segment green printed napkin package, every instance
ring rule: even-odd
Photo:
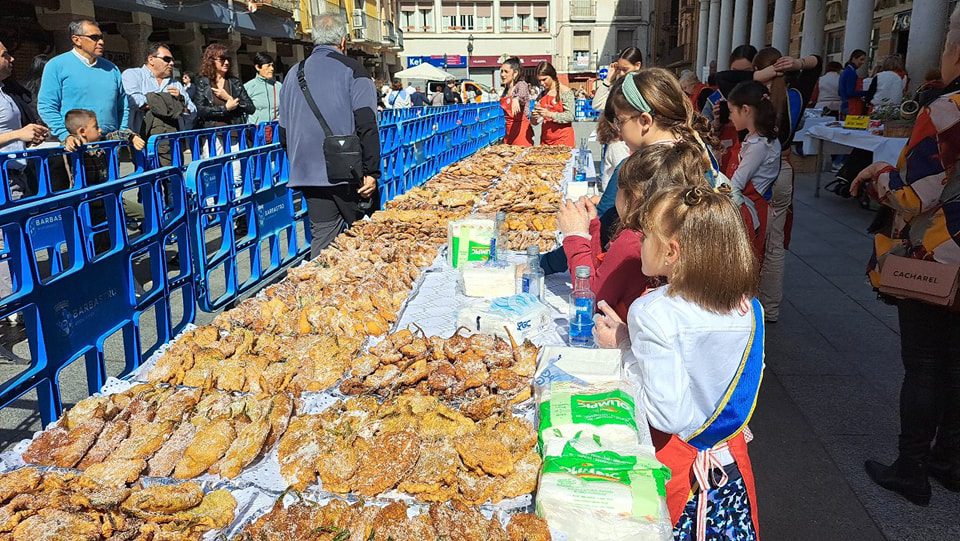
[[[547,520],[552,529],[565,534],[569,541],[658,541],[672,539],[672,530],[666,507],[666,484],[670,477],[669,469],[657,461],[652,450],[644,447],[607,444],[598,436],[576,438],[562,445],[556,442],[547,445],[536,503],[538,514]]]
[[[542,450],[552,440],[567,441],[577,436],[584,438],[598,437],[606,443],[630,447],[639,445],[636,401],[636,389],[624,382],[615,382],[584,385],[563,381],[552,383],[540,389],[539,404],[539,426],[538,434]]]

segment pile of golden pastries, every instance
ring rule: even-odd
[[[530,398],[532,377],[535,371],[539,348],[528,341],[519,346],[490,335],[463,336],[458,332],[448,339],[419,335],[407,330],[402,330],[388,336],[352,363],[350,375],[340,386],[342,393],[350,395],[374,393],[381,396],[390,396],[404,392],[437,396],[449,403],[458,403],[462,413],[474,420],[481,420]]]
[[[529,246],[538,246],[541,251],[549,251],[556,247],[557,214],[562,198],[560,187],[565,165],[571,154],[566,147],[536,147],[531,149],[510,166],[510,170],[489,190],[485,200],[479,207],[480,211],[506,211],[505,229],[508,241],[508,249],[524,252]]]
[[[207,473],[233,478],[274,444],[286,428],[293,411],[293,400],[286,394],[270,396],[245,395],[239,396],[214,390],[141,384],[121,393],[84,399],[64,415],[57,425],[39,434],[22,456],[26,462],[39,465],[81,469],[87,472],[101,470],[123,472],[134,479],[142,475],[191,479]]]
[[[554,246],[560,180],[569,149],[493,146],[440,172],[427,186],[412,190],[366,220],[358,221],[315,259],[289,271],[287,278],[172,342],[146,375],[149,382],[120,393],[83,399],[56,424],[37,436],[22,456],[29,464],[78,469],[78,473],[41,474],[29,467],[0,477],[0,541],[87,540],[175,541],[193,539],[232,522],[237,501],[224,489],[205,494],[196,484],[128,486],[144,476],[189,480],[210,473],[230,480],[277,445],[282,476],[297,490],[320,480],[325,491],[373,496],[396,490],[426,502],[443,502],[416,518],[408,519],[402,503],[382,508],[343,505],[278,507],[247,530],[240,539],[388,540],[419,539],[550,539],[542,520],[526,515],[515,516],[506,530],[467,507],[529,494],[536,488],[540,463],[533,426],[511,414],[511,406],[529,398],[538,348],[527,342],[521,345],[488,336],[429,338],[406,331],[396,332],[362,355],[369,339],[389,334],[422,270],[433,262],[447,237],[448,223],[478,210],[507,210],[506,228],[511,250],[538,244],[544,251]],[[294,416],[294,400],[303,393],[337,388],[354,396],[318,414]]]
[[[372,497],[394,489],[428,502],[459,500],[472,506],[530,494],[536,487],[541,460],[536,448],[537,436],[531,424],[508,413],[490,416],[477,423],[432,397],[412,394],[390,399],[380,404],[372,397],[360,397],[338,402],[319,414],[295,416],[279,442],[280,472],[293,488],[302,489],[320,479],[323,490],[343,494],[351,493]]]
[[[237,502],[227,489],[206,493],[195,483],[143,486],[138,484],[128,487],[137,477],[130,469],[105,467],[91,468],[82,474],[51,472],[43,473],[34,468],[26,467],[0,475],[0,539],[14,541],[98,541],[102,540],[183,541],[199,540],[208,531],[226,527],[233,521]]]
[[[211,324],[192,331],[170,346],[149,372],[148,381],[256,393],[321,391],[336,384],[369,337],[382,335],[389,331],[421,270],[433,260],[437,249],[422,246],[414,241],[397,241],[369,244],[362,250],[351,240],[342,237],[315,260],[289,271],[287,279],[266,289],[263,295],[242,302],[236,308],[223,313]]]
[[[455,501],[451,504],[431,504],[429,509],[411,518],[406,504],[394,501],[383,507],[355,504],[351,505],[341,500],[332,500],[324,506],[301,501],[287,507],[279,500],[271,511],[243,529],[232,541],[429,541],[436,540],[461,541],[550,541],[551,537],[546,522],[533,514],[515,514],[505,529],[497,518],[487,519],[477,510]]]

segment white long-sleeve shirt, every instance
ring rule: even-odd
[[[684,439],[689,437],[709,419],[718,407],[737,371],[753,330],[754,316],[752,312],[742,316],[737,310],[726,314],[713,313],[678,296],[667,295],[667,285],[650,291],[633,302],[629,310],[627,321],[631,348],[624,356],[626,378],[640,389],[640,398],[650,426],[667,434],[675,434]],[[723,464],[733,462],[732,457],[721,455]]]
[[[877,81],[877,89],[871,102],[873,106],[877,107],[885,105],[899,106],[901,104],[906,87],[906,79],[892,71],[884,71],[877,74],[875,77]]]
[[[828,72],[819,78],[818,87],[818,100],[815,106],[816,110],[822,110],[826,108],[832,111],[839,111],[840,107],[839,84],[840,74],[837,72]]]

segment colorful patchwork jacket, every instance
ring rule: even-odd
[[[888,167],[882,170],[875,181],[867,185],[871,196],[894,211],[892,226],[875,237],[875,252],[868,268],[870,279],[876,288],[879,284],[879,266],[887,253],[951,264],[960,264],[960,169],[956,166],[960,153],[960,78],[948,86],[943,94],[921,110],[910,138],[895,167]]]

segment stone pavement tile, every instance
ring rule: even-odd
[[[930,506],[925,508],[913,505],[895,493],[880,488],[869,479],[863,469],[864,460],[873,459],[890,464],[896,457],[896,437],[869,435],[842,435],[825,442],[826,448],[852,489],[888,539],[900,541],[912,541],[953,540],[960,539],[960,494],[949,492],[933,481],[933,495]]]
[[[853,492],[844,482],[841,474],[804,416],[787,394],[776,374],[768,371],[762,384],[758,407],[750,423],[755,438],[750,445],[750,453],[756,476],[761,534],[764,539],[807,541],[838,540],[863,541],[883,539],[877,527]]]
[[[863,380],[862,376],[836,375],[783,375],[780,379],[788,394],[804,413],[818,436],[827,440],[836,436],[849,434],[870,435],[884,434],[893,436],[899,433],[898,412],[896,406],[883,399],[873,386]]]

